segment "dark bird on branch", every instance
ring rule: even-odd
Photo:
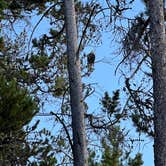
[[[94,52],[90,52],[87,56],[87,62],[88,72],[92,72],[94,70],[95,56]]]

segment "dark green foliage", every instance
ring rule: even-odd
[[[6,79],[5,76],[0,75],[0,80],[0,160],[3,160],[2,165],[25,165],[29,163],[31,165],[35,164],[36,165],[48,165],[53,166],[57,162],[55,158],[55,154],[52,150],[51,142],[53,138],[47,130],[38,131],[36,135],[33,134],[39,124],[39,120],[31,127],[26,127],[38,111],[38,106],[34,99],[29,95],[28,90],[19,86],[15,78]],[[50,136],[50,141],[47,140]],[[36,157],[39,160],[35,161]],[[30,159],[31,157],[35,160]]]
[[[30,122],[32,118],[37,112],[38,108],[37,109],[37,105],[29,95],[28,96],[27,90],[20,88],[17,84],[16,80],[8,81],[6,80],[4,76],[0,76],[0,125],[0,131],[5,133],[9,133],[12,131],[16,131],[22,129],[22,127]]]
[[[111,146],[103,140],[102,145],[104,149],[104,151],[102,155],[102,161],[101,159],[102,166],[122,166],[122,162],[120,160],[122,153],[122,152],[118,145],[113,145]],[[115,141],[117,141],[117,144],[118,144],[118,140],[115,140],[114,141],[115,144]]]
[[[132,113],[131,118],[132,120],[134,125],[135,125],[138,132],[142,132],[149,135],[149,136],[154,137],[153,124],[153,118],[150,114],[149,117],[146,115],[142,115],[137,111],[134,112],[136,113]],[[140,117],[141,115],[141,119]]]
[[[116,122],[121,122],[119,121],[126,118],[126,115],[125,110],[121,110],[120,107],[120,103],[119,94],[120,96],[119,90],[115,90],[117,91],[113,92],[113,97],[110,97],[108,93],[109,92],[105,92],[104,96],[101,101],[102,107],[103,107],[102,110],[105,114],[106,112],[106,114],[109,120],[110,119],[113,123],[113,121]]]
[[[53,88],[54,90],[53,95],[56,97],[61,96],[65,93],[65,89],[64,89],[66,82],[65,78],[61,77],[57,77],[55,80],[55,84]]]
[[[100,166],[100,164],[96,161],[95,160],[97,159],[95,151],[91,151],[93,152],[89,152],[88,165],[89,166]]]
[[[48,158],[46,159],[48,160],[44,160],[40,162],[34,162],[28,165],[29,166],[56,166],[54,165],[58,162],[57,161],[54,157],[50,157]]]
[[[45,12],[44,11],[47,7],[47,2],[53,2],[53,0],[7,0],[9,4],[8,8],[14,13],[15,13],[19,14],[23,11],[24,12],[32,12],[33,10],[37,10],[38,12],[38,14]],[[19,12],[20,13],[18,13],[18,10]]]
[[[4,48],[4,41],[2,36],[1,38],[1,28],[0,30],[0,50],[1,52]]]
[[[142,160],[142,154],[138,153],[138,155],[137,153],[134,159],[129,158],[128,165],[129,166],[139,166],[143,165],[144,162]]]
[[[128,136],[128,132],[125,132],[125,128],[121,129],[120,124],[120,122],[124,119],[126,119],[126,112],[121,110],[119,104],[120,106],[119,90],[116,90],[111,98],[108,93],[109,92],[105,92],[103,97],[101,101],[102,109],[102,110],[107,118],[104,119],[108,121],[105,123],[106,127],[104,128],[106,131],[103,136],[99,136],[101,137],[101,147],[100,152],[90,151],[89,162],[89,166],[124,166],[129,164],[132,166],[140,166],[143,164],[142,159],[142,155],[138,153],[133,160],[130,156],[132,152],[132,146],[130,146],[130,141],[126,141]],[[134,165],[131,164],[136,164]]]
[[[3,17],[3,11],[7,6],[7,4],[5,0],[0,0],[0,19],[4,18]]]
[[[110,134],[102,138],[102,143],[101,141],[102,149],[104,149],[100,152],[102,153],[101,160],[99,161],[99,158],[95,152],[90,152],[89,161],[89,166],[126,166],[127,163],[127,166],[142,166],[143,164],[142,158],[142,154],[138,153],[134,158],[130,158],[131,150],[128,146],[128,148],[125,147],[127,143],[125,141],[125,135],[120,128],[121,127],[116,126],[111,129]],[[97,161],[94,160],[98,159]]]
[[[29,60],[30,64],[31,63],[32,68],[37,69],[40,71],[45,71],[48,67],[49,62],[50,62],[49,58],[45,55],[44,54],[39,56],[35,55],[32,55],[30,59]]]
[[[109,96],[108,92],[105,92],[103,99],[101,101],[102,106],[103,104],[103,111],[108,111],[108,113],[112,113],[117,111],[120,109],[117,108],[119,104],[119,90],[118,90],[116,91],[115,91],[112,98]]]
[[[27,152],[29,152],[29,146],[25,138],[26,138],[26,133],[23,129],[23,127],[29,123],[32,119],[35,114],[37,113],[38,109],[37,105],[32,98],[28,93],[26,89],[22,89],[17,83],[15,79],[7,80],[4,75],[3,77],[1,74],[0,79],[0,160],[2,160],[4,165],[5,164],[18,164],[24,165],[27,161],[28,157]]]

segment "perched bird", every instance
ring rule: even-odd
[[[88,72],[92,72],[94,68],[95,59],[95,55],[94,52],[90,52],[87,56],[87,62]]]

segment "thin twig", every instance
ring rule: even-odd
[[[94,13],[94,11],[96,7],[97,6],[94,6],[91,12],[86,25],[82,33],[81,40],[80,40],[77,52],[77,56],[78,56],[80,51],[83,40],[86,33],[88,27],[90,23],[92,17]]]
[[[59,121],[62,125],[66,133],[67,137],[69,141],[70,147],[71,145],[72,153],[74,151],[73,146],[73,145],[70,135],[66,126],[64,122],[58,115],[53,112],[50,112],[50,114],[54,115]]]
[[[28,44],[28,51],[29,53],[30,44],[34,33],[36,29],[40,23],[46,15],[47,13],[48,15],[48,13],[51,9],[57,5],[58,4],[55,4],[53,5],[46,10],[39,20],[34,27],[30,36],[30,38]]]

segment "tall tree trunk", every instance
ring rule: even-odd
[[[79,55],[77,55],[77,33],[75,9],[74,0],[65,0],[65,11],[66,31],[67,45],[68,65],[69,78],[70,90],[70,100],[72,115],[72,120],[73,140],[73,148],[74,166],[87,166],[87,159],[86,140],[85,132],[84,115],[84,111],[82,93],[82,86],[80,70],[80,62]]]
[[[165,33],[164,16],[164,1],[162,0],[149,0],[149,12],[150,16],[151,40],[152,62],[153,81],[154,99],[154,127],[155,131],[154,146],[154,150],[155,166],[166,166],[166,37]]]

